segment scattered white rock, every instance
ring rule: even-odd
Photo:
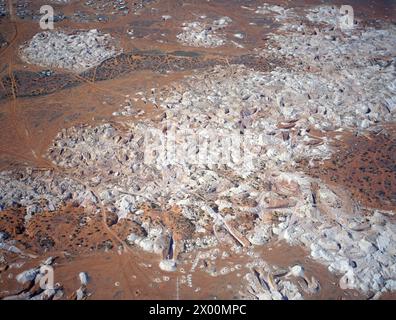
[[[89,280],[88,274],[85,272],[80,272],[79,274],[79,278],[82,286],[86,286],[88,284]]]
[[[167,272],[172,272],[176,271],[177,267],[176,266],[176,262],[173,260],[161,260],[161,261],[159,265],[160,269]]]
[[[80,31],[73,33],[67,33],[63,31],[46,31],[38,33],[29,41],[21,47],[20,52],[21,58],[28,63],[35,64],[45,67],[52,68],[62,68],[77,72],[81,72],[98,65],[105,60],[117,55],[121,50],[116,49],[114,39],[108,34],[104,34],[95,29],[87,31]]]
[[[39,269],[37,268],[32,268],[21,273],[16,276],[16,279],[19,283],[24,284],[31,281],[34,281],[39,272]]]
[[[218,32],[229,25],[232,21],[229,17],[223,17],[217,20],[209,21],[206,17],[202,17],[202,21],[196,21],[192,22],[184,23],[182,27],[183,31],[177,35],[177,39],[182,43],[186,45],[197,47],[217,47],[225,44],[226,40],[224,36]]]

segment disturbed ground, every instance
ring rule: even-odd
[[[355,16],[354,29],[343,30],[338,21],[340,1],[188,1],[50,1],[55,10],[55,33],[39,29],[39,7],[47,1],[0,1],[0,299],[394,299],[396,287],[396,233],[395,224],[396,196],[396,51],[396,9],[393,1],[351,1]],[[206,138],[215,132],[223,137],[238,137],[244,144],[218,161],[220,155],[193,144],[193,151],[174,157],[151,142],[160,137],[190,151],[190,133]],[[55,285],[44,290],[38,283],[45,277],[45,267],[53,268]]]

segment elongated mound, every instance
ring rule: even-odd
[[[87,31],[82,31],[75,33],[69,34],[62,31],[57,31],[51,32],[47,31],[36,34],[32,39],[21,47],[20,53],[21,57],[25,62],[51,68],[61,68],[76,72],[81,72],[96,66],[100,64],[101,62],[118,54],[119,50],[115,46],[114,40],[109,34],[105,34],[95,29]]]
[[[232,21],[229,17],[223,17],[217,20],[212,21],[208,21],[205,17],[201,17],[201,21],[198,21],[186,23],[183,24],[183,31],[177,35],[177,40],[185,45],[196,47],[216,47],[224,45],[226,41],[225,37],[219,31],[228,26]]]

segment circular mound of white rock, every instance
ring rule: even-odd
[[[161,260],[160,264],[159,265],[160,269],[167,272],[172,272],[176,271],[176,262],[173,260]]]
[[[61,31],[46,31],[38,33],[29,41],[22,46],[20,52],[21,57],[25,62],[38,65],[49,68],[61,68],[76,72],[80,72],[96,66],[105,60],[117,55],[120,51],[115,46],[115,41],[109,34],[105,34],[95,29],[68,33]]]

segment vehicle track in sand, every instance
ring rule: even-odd
[[[51,164],[45,159],[37,155],[33,147],[35,138],[31,134],[29,128],[27,119],[23,117],[19,111],[17,92],[18,88],[15,79],[13,67],[14,63],[12,54],[8,60],[8,64],[3,68],[2,72],[7,72],[11,82],[11,87],[12,95],[8,101],[10,119],[13,128],[17,137],[24,148],[28,149],[33,157],[35,163],[38,167],[49,168],[53,168]],[[4,56],[6,52],[15,46],[19,36],[18,23],[15,18],[12,1],[10,0],[8,2],[10,17],[10,22],[14,28],[14,34],[7,47],[0,52],[0,57]],[[22,154],[6,150],[2,150],[3,153],[16,156],[31,162],[32,159]],[[0,84],[4,87],[3,80]]]
[[[122,239],[108,226],[107,221],[107,212],[103,204],[98,191],[96,188],[89,187],[88,185],[81,180],[73,176],[73,172],[59,168],[55,167],[60,173],[65,174],[69,178],[74,180],[83,186],[84,186],[87,191],[92,193],[98,200],[99,204],[98,204],[102,218],[102,225],[104,229],[108,232],[115,242],[121,245],[123,252],[127,255],[120,254],[120,262],[123,267],[121,269],[124,277],[128,279],[128,274],[126,273],[126,269],[129,272],[134,271],[138,275],[140,279],[145,279],[148,281],[152,280],[146,275],[146,273],[144,269],[137,265],[137,261],[142,261],[139,258],[138,253],[130,248],[126,242]],[[129,288],[131,295],[133,290]],[[128,281],[127,282],[129,287]]]
[[[13,47],[18,37],[18,31],[17,22],[15,21],[15,17],[13,13],[13,11],[12,0],[8,0],[8,4],[10,16],[10,22],[13,26],[14,28],[14,34],[13,36],[6,47],[2,50],[0,52],[0,57],[2,57],[9,49]]]
[[[13,125],[13,127],[18,138],[27,148],[29,148],[31,153],[36,160],[39,160],[32,146],[32,138],[26,121],[23,117],[18,114],[17,89],[17,85],[15,79],[13,71],[13,56],[10,56],[8,63],[8,74],[11,80],[11,85],[12,95],[11,100],[9,103],[10,119]],[[13,47],[16,42],[18,38],[18,25],[15,19],[13,11],[12,1],[10,0],[8,1],[10,16],[10,20],[14,27],[15,32],[13,37],[8,46],[0,53],[0,57],[3,56],[6,51]]]
[[[138,265],[138,261],[141,261],[137,252],[129,248],[128,244],[117,235],[107,224],[107,213],[101,201],[97,190],[88,186],[80,180],[74,177],[72,173],[62,169],[54,165],[44,157],[38,157],[32,147],[34,139],[31,134],[25,118],[24,119],[18,111],[17,83],[16,83],[13,70],[13,57],[11,56],[8,61],[8,75],[11,81],[11,88],[12,94],[8,102],[11,123],[17,137],[25,148],[29,148],[35,160],[36,166],[46,170],[51,170],[55,173],[61,174],[73,179],[85,187],[87,191],[91,192],[99,201],[99,207],[102,218],[102,226],[110,235],[115,243],[122,247],[123,252],[119,256],[119,262],[118,266],[124,278],[130,297],[137,292],[131,286],[129,279],[130,273],[134,273],[139,279],[143,279],[148,283],[152,280],[143,268]],[[116,96],[123,97],[126,96],[118,91],[102,88],[95,82],[96,68],[92,79],[88,79],[80,75],[70,72],[66,72],[77,80],[86,84],[96,92],[102,92]],[[10,19],[14,27],[15,32],[9,44],[4,50],[0,52],[0,57],[3,55],[14,46],[18,39],[18,25],[13,14],[13,10],[10,10]],[[3,153],[29,161],[30,158],[22,154],[8,150],[1,151]],[[9,4],[12,8],[12,2],[10,0]]]

